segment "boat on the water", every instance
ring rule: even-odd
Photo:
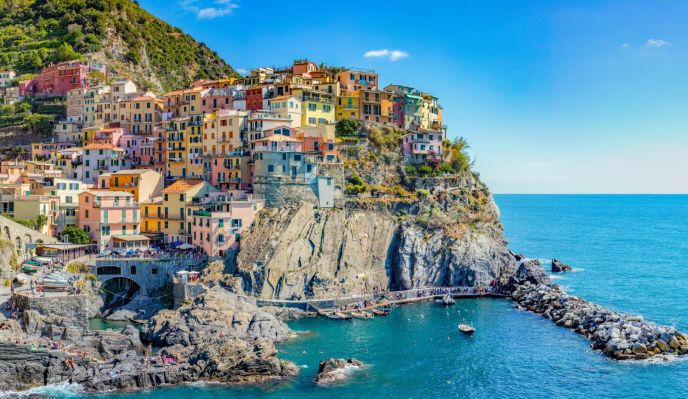
[[[390,312],[387,310],[380,308],[373,308],[372,311],[373,315],[378,316],[388,316]]]
[[[326,313],[325,316],[330,319],[333,320],[350,320],[352,316],[338,312],[333,312],[331,313]]]
[[[450,306],[455,304],[456,302],[452,296],[448,294],[445,294],[442,298],[436,299],[435,302],[440,304],[444,306]]]
[[[475,331],[475,329],[473,326],[466,324],[463,323],[459,324],[458,328],[460,332],[466,335],[473,335]]]
[[[373,314],[365,311],[353,311],[350,313],[352,317],[362,319],[368,319],[373,317]]]

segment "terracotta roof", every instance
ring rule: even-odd
[[[183,193],[200,184],[204,184],[204,180],[200,179],[179,179],[171,185],[163,190],[163,193]]]
[[[111,191],[107,189],[92,189],[83,192],[88,192],[95,196],[102,197],[124,196],[132,196],[133,198],[133,194],[123,191]]]
[[[133,174],[140,175],[144,174],[148,172],[154,172],[153,170],[149,169],[130,169],[126,170],[122,170],[112,173],[112,175],[126,175]]]
[[[115,149],[115,146],[112,144],[104,144],[96,143],[92,143],[84,147],[82,148],[84,149]]]

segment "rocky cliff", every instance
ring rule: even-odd
[[[518,261],[508,249],[498,219],[499,213],[495,204],[476,179],[470,178],[460,187],[437,187],[429,196],[396,202],[373,198],[351,201],[341,209],[322,209],[306,203],[297,206],[265,210],[242,239],[240,252],[237,258],[236,271],[244,277],[244,290],[260,297],[285,299],[334,297],[381,288],[395,290],[435,286],[486,286],[503,277],[507,280],[517,269]],[[471,213],[466,210],[477,205]]]

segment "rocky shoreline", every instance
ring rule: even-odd
[[[24,310],[19,320],[5,320],[12,330],[14,341],[0,343],[0,391],[21,391],[40,386],[63,383],[79,384],[87,392],[99,392],[143,389],[191,382],[254,383],[293,376],[299,369],[290,362],[279,359],[273,342],[287,339],[290,333],[288,327],[274,316],[259,309],[253,300],[238,296],[220,287],[213,287],[191,304],[174,311],[170,310],[161,311],[148,322],[140,332],[131,325],[120,331],[91,331],[73,325],[68,318],[41,314],[33,310]],[[155,355],[140,339],[162,347]]]
[[[521,307],[550,319],[560,326],[570,329],[592,341],[592,348],[599,350],[608,357],[619,360],[640,360],[688,354],[688,337],[674,328],[645,321],[642,316],[625,314],[613,311],[575,296],[568,295],[559,285],[545,283],[537,284],[527,281],[515,288],[511,295],[512,299]]]

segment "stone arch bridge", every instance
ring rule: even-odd
[[[194,258],[149,258],[137,257],[124,259],[112,258],[98,258],[92,269],[102,287],[107,283],[114,284],[119,288],[128,288],[134,285],[139,289],[139,295],[150,296],[170,282],[177,271],[188,270],[199,270],[204,263]]]

